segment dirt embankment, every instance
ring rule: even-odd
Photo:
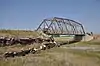
[[[93,38],[94,36],[94,40],[99,40],[100,42],[100,35],[94,35]]]

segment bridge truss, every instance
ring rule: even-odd
[[[73,20],[63,18],[55,17],[54,18],[46,19],[44,19],[42,23],[41,23],[37,29],[37,31],[42,31],[47,34],[52,35],[85,35],[85,32],[83,27],[82,24],[79,23]]]

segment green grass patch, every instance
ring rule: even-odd
[[[66,51],[70,52],[68,53],[73,53],[73,54],[85,57],[96,57],[100,59],[100,51],[95,51],[83,50],[78,50],[76,49],[72,50],[74,49],[70,49]]]
[[[95,45],[100,45],[100,41],[88,41],[86,42],[80,42],[77,44],[84,44]]]

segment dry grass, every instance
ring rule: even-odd
[[[23,45],[19,44],[10,46],[0,47],[0,54],[4,54],[4,52],[5,52],[9,51],[7,52],[12,51],[20,51],[23,47],[23,49],[27,49],[35,47],[36,48],[40,48],[38,47],[42,44],[37,43],[39,44],[35,43],[34,44],[28,45]]]
[[[100,62],[99,64],[100,61],[100,57],[99,59],[95,54],[95,52],[92,56],[91,52],[87,53],[86,54],[83,50],[83,52],[79,51],[75,50],[77,51],[73,50],[67,50],[61,47],[59,48],[54,48],[44,51],[42,51],[42,52],[38,54],[36,54],[32,55],[34,54],[30,54],[24,57],[20,57],[10,58],[2,60],[0,60],[0,66],[99,66]]]
[[[66,49],[67,48],[69,47],[70,46],[88,46],[93,45],[95,47],[100,46],[98,41],[96,42],[80,42],[76,44],[64,45],[64,47],[67,47],[65,48],[61,47],[52,48],[44,51],[39,52],[41,53],[35,54],[30,54],[26,56],[21,57],[17,57],[5,59],[0,60],[0,66],[100,66],[100,52],[88,51],[80,50]],[[11,50],[18,50],[22,48],[22,47],[25,48],[31,47],[34,45],[21,46],[23,45],[13,45],[15,46],[4,47],[0,47],[0,52],[1,54],[6,51]],[[15,33],[10,32],[12,33],[9,33],[9,31],[4,33],[10,34],[17,35],[16,32],[15,30]],[[19,34],[18,35],[23,35],[21,34],[26,35],[27,33],[26,31],[25,34],[22,32],[21,33],[19,32],[18,32]],[[30,35],[34,36],[33,34],[36,34],[32,32],[33,33]],[[37,44],[36,45],[38,48]],[[3,33],[2,31],[1,33]],[[60,39],[61,41],[61,38]],[[100,47],[99,48],[100,50]]]
[[[0,36],[9,36],[22,37],[35,37],[39,36],[37,32],[33,31],[25,30],[7,30],[3,29],[1,30],[0,31]]]

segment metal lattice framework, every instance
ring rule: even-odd
[[[42,23],[41,23],[37,29],[37,30],[41,30],[45,33],[51,35],[85,35],[85,32],[83,27],[82,24],[79,23],[73,20],[63,18],[53,17],[55,18],[48,19],[44,19]]]

